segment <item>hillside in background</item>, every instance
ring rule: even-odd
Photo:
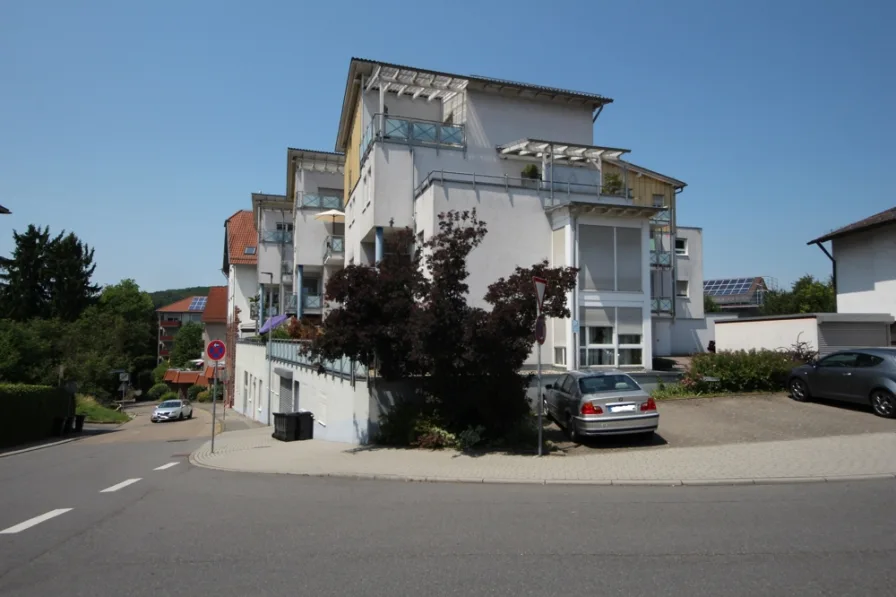
[[[198,286],[186,288],[162,290],[149,293],[155,308],[157,309],[187,297],[194,296],[207,296],[209,291],[210,287],[206,286]]]

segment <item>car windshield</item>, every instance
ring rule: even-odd
[[[641,389],[639,385],[630,377],[624,374],[608,374],[596,376],[580,378],[579,382],[579,386],[583,394],[591,394],[608,392],[629,391],[636,391]]]
[[[159,408],[175,408],[180,406],[180,402],[178,401],[165,401],[159,405]]]

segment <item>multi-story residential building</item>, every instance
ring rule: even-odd
[[[285,313],[289,310],[289,300],[292,293],[294,263],[293,258],[294,222],[293,203],[283,195],[256,193],[252,193],[253,217],[258,232],[256,281],[258,286],[258,305],[264,315],[263,319]]]
[[[181,326],[188,322],[201,323],[207,300],[207,296],[194,296],[185,298],[166,306],[157,309],[159,320],[157,361],[161,362],[169,356],[177,333]]]
[[[672,334],[675,320],[680,316],[702,317],[702,298],[691,305],[690,296],[702,297],[702,274],[689,267],[688,277],[679,277],[683,263],[697,257],[699,232],[678,233],[675,202],[686,183],[623,159],[630,150],[594,144],[593,123],[611,99],[599,95],[478,77],[471,77],[361,59],[351,59],[335,149],[345,154],[344,175],[345,222],[344,263],[374,264],[381,258],[388,235],[407,226],[430,236],[437,228],[439,212],[475,209],[490,231],[470,261],[470,303],[481,306],[488,285],[515,268],[548,259],[553,265],[580,267],[579,285],[568,297],[573,317],[552,322],[545,345],[548,360],[561,367],[614,366],[650,367],[655,337]],[[694,245],[686,256],[676,251],[682,237]]]
[[[258,316],[253,308],[254,300],[258,294],[258,235],[252,210],[240,210],[225,221],[225,238],[222,271],[228,280],[227,309],[227,323],[231,325],[235,313],[234,308],[238,308],[240,321],[237,333],[238,337],[257,330],[256,323]]]

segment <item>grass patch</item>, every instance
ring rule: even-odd
[[[666,401],[705,398],[710,398],[744,396],[746,397],[753,396],[784,395],[786,392],[774,391],[733,391],[715,390],[697,391],[683,386],[679,384],[661,384],[650,394],[655,400]]]
[[[76,414],[81,415],[86,415],[85,421],[91,423],[123,423],[129,421],[130,417],[126,413],[117,411],[106,407],[99,403],[95,398],[90,396],[78,395],[76,398]]]

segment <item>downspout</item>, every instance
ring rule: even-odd
[[[573,350],[570,356],[573,370],[578,370],[579,364],[579,337],[582,324],[579,317],[580,313],[579,302],[579,281],[580,279],[577,273],[576,286],[573,293],[574,298],[572,307],[573,318],[579,323],[578,331],[573,330]],[[570,216],[572,224],[571,228],[571,232],[573,244],[572,259],[573,267],[578,268],[578,253],[577,217],[570,211]]]
[[[821,242],[808,243],[817,245],[828,258],[831,262],[832,266],[832,284],[835,297],[835,311],[837,308],[836,300],[837,294],[837,265],[836,261],[832,255],[827,249]]]

